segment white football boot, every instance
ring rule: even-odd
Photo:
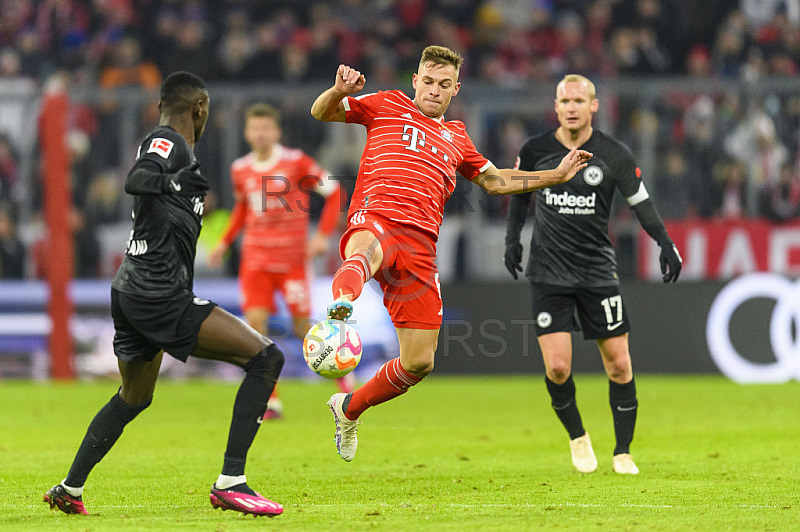
[[[342,459],[348,462],[352,461],[355,455],[358,443],[357,436],[358,427],[361,423],[361,419],[351,420],[346,417],[342,409],[342,403],[348,394],[342,393],[335,393],[327,403],[334,417],[336,426],[335,435],[335,441],[338,452]]]
[[[592,444],[588,432],[583,435],[570,441],[570,445],[572,462],[576,469],[582,473],[593,473],[597,468],[597,460],[593,451]]]
[[[632,459],[631,455],[626,453],[622,453],[614,456],[613,459],[613,470],[619,474],[638,474],[639,470]]]

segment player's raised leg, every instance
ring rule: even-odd
[[[372,378],[351,394],[338,393],[331,397],[328,403],[333,413],[336,424],[335,439],[338,451],[344,460],[352,461],[357,448],[357,427],[360,423],[359,416],[368,408],[382,403],[404,394],[411,387],[418,383],[433,370],[434,356],[438,341],[438,329],[420,329],[396,328],[400,350],[400,356],[385,363]]]
[[[119,367],[122,379],[122,385],[119,390],[103,408],[99,411],[90,424],[67,476],[61,483],[48,490],[44,497],[44,501],[49,503],[51,508],[57,507],[65,513],[78,514],[89,514],[82,501],[82,495],[85,483],[94,466],[101,461],[120,437],[126,425],[151,404],[152,398],[162,359],[163,352],[159,352],[150,360],[138,359],[131,361],[119,360]]]
[[[337,319],[346,321],[352,313],[353,308],[351,302],[357,299],[360,295],[366,282],[377,272],[383,261],[383,253],[380,243],[373,233],[367,230],[359,230],[349,236],[345,249],[345,259],[333,278],[332,287],[334,301],[329,305],[327,314],[330,319]]]
[[[225,361],[244,368],[246,375],[236,395],[222,472],[212,487],[210,497],[211,504],[216,508],[235,510],[246,514],[274,516],[283,513],[282,506],[263,497],[248,486],[245,474],[245,465],[248,451],[261,424],[268,400],[276,383],[284,362],[284,356],[274,343],[225,310],[215,307],[203,323],[198,336],[198,343],[191,355],[202,358]]]
[[[584,429],[576,401],[575,385],[571,373],[572,351],[572,343],[571,334],[567,332],[556,332],[539,336],[538,339],[543,356],[546,370],[546,386],[551,398],[551,404],[557,416],[569,434],[571,455],[573,464],[580,473],[590,473],[596,470],[597,462],[588,433]]]
[[[638,401],[636,395],[636,390],[628,344],[628,332],[623,335],[597,340],[605,368],[609,378],[609,399],[615,426],[616,445],[614,450],[613,465],[614,471],[621,474],[637,474],[639,471],[630,454],[630,446],[634,433],[638,407]]]

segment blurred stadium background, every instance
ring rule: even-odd
[[[424,45],[443,44],[463,53],[462,91],[453,101],[447,118],[464,120],[479,149],[499,167],[512,166],[523,140],[556,124],[553,102],[556,82],[566,73],[584,73],[596,83],[601,106],[594,125],[629,144],[643,172],[644,180],[684,257],[684,272],[677,286],[662,287],[654,249],[624,201],[619,202],[610,223],[634,328],[631,343],[636,371],[724,373],[739,381],[798,379],[796,317],[791,280],[800,273],[800,91],[800,0],[355,0],[321,1],[227,0],[0,0],[0,378],[67,378],[115,372],[108,303],[109,284],[126,246],[131,202],[122,185],[139,141],[157,122],[158,86],[172,70],[189,70],[208,80],[212,103],[209,125],[196,151],[214,192],[206,200],[205,223],[198,249],[196,293],[238,313],[235,254],[222,270],[209,269],[203,260],[223,228],[233,201],[228,171],[230,163],[247,150],[241,135],[244,109],[256,100],[270,103],[282,110],[283,142],[313,155],[335,176],[355,176],[364,138],[362,128],[317,123],[308,113],[313,99],[332,82],[337,64],[345,62],[366,73],[369,93],[380,88],[407,88]],[[528,288],[523,280],[513,283],[502,265],[506,199],[486,196],[463,180],[447,208],[439,245],[439,266],[446,309],[436,373],[523,373],[543,371],[530,320]],[[66,175],[47,170],[48,120],[46,95],[62,94]],[[372,347],[371,362],[390,356],[395,340],[385,321],[358,328]],[[592,343],[576,341],[575,371],[603,371]],[[323,301],[339,259],[334,250],[314,264]],[[59,236],[48,231],[48,190],[67,207],[56,217]],[[201,364],[165,368],[175,375],[205,375],[218,369]],[[74,244],[74,267],[54,259],[65,240]],[[59,313],[71,316],[66,340],[53,341]],[[54,278],[69,290],[61,301],[49,287]],[[302,365],[294,356],[286,373],[304,376]],[[380,304],[378,295],[370,291],[363,305]],[[280,316],[274,321],[278,337],[285,328]],[[50,353],[66,345],[54,364]]]

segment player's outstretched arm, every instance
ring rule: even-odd
[[[493,165],[477,177],[473,181],[491,195],[507,195],[528,192],[560,184],[569,181],[579,171],[587,166],[587,162],[594,154],[574,147],[562,160],[558,167],[552,170],[538,171],[526,171],[511,169],[497,169]]]
[[[181,169],[174,173],[161,173],[158,165],[146,160],[136,162],[126,177],[124,189],[126,193],[133,195],[147,195],[174,194],[186,196],[203,195],[210,189],[209,184],[199,171],[200,162],[196,162]]]
[[[345,122],[345,109],[342,100],[347,96],[363,89],[366,82],[365,77],[357,70],[343,64],[338,66],[334,86],[322,93],[315,101],[311,109],[311,114],[318,120],[325,122]]]

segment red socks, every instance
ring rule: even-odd
[[[399,358],[395,358],[384,364],[379,370],[376,375],[353,393],[346,410],[345,415],[348,419],[355,420],[368,408],[382,403],[405,393],[410,387],[418,383],[423,379],[412,375],[402,368]]]
[[[410,374],[402,368],[399,358],[395,358],[384,364],[372,379],[351,394],[345,414],[347,418],[353,420],[359,417],[366,409],[394,398],[405,393],[408,388],[423,380]],[[369,262],[364,254],[356,253],[344,261],[334,277],[332,285],[333,297],[337,299],[342,296],[350,296],[351,301],[359,297],[365,284],[371,277]]]
[[[345,260],[334,276],[332,284],[333,298],[337,299],[343,296],[350,296],[351,301],[357,299],[360,295],[365,284],[371,277],[369,262],[364,254],[356,253]]]

